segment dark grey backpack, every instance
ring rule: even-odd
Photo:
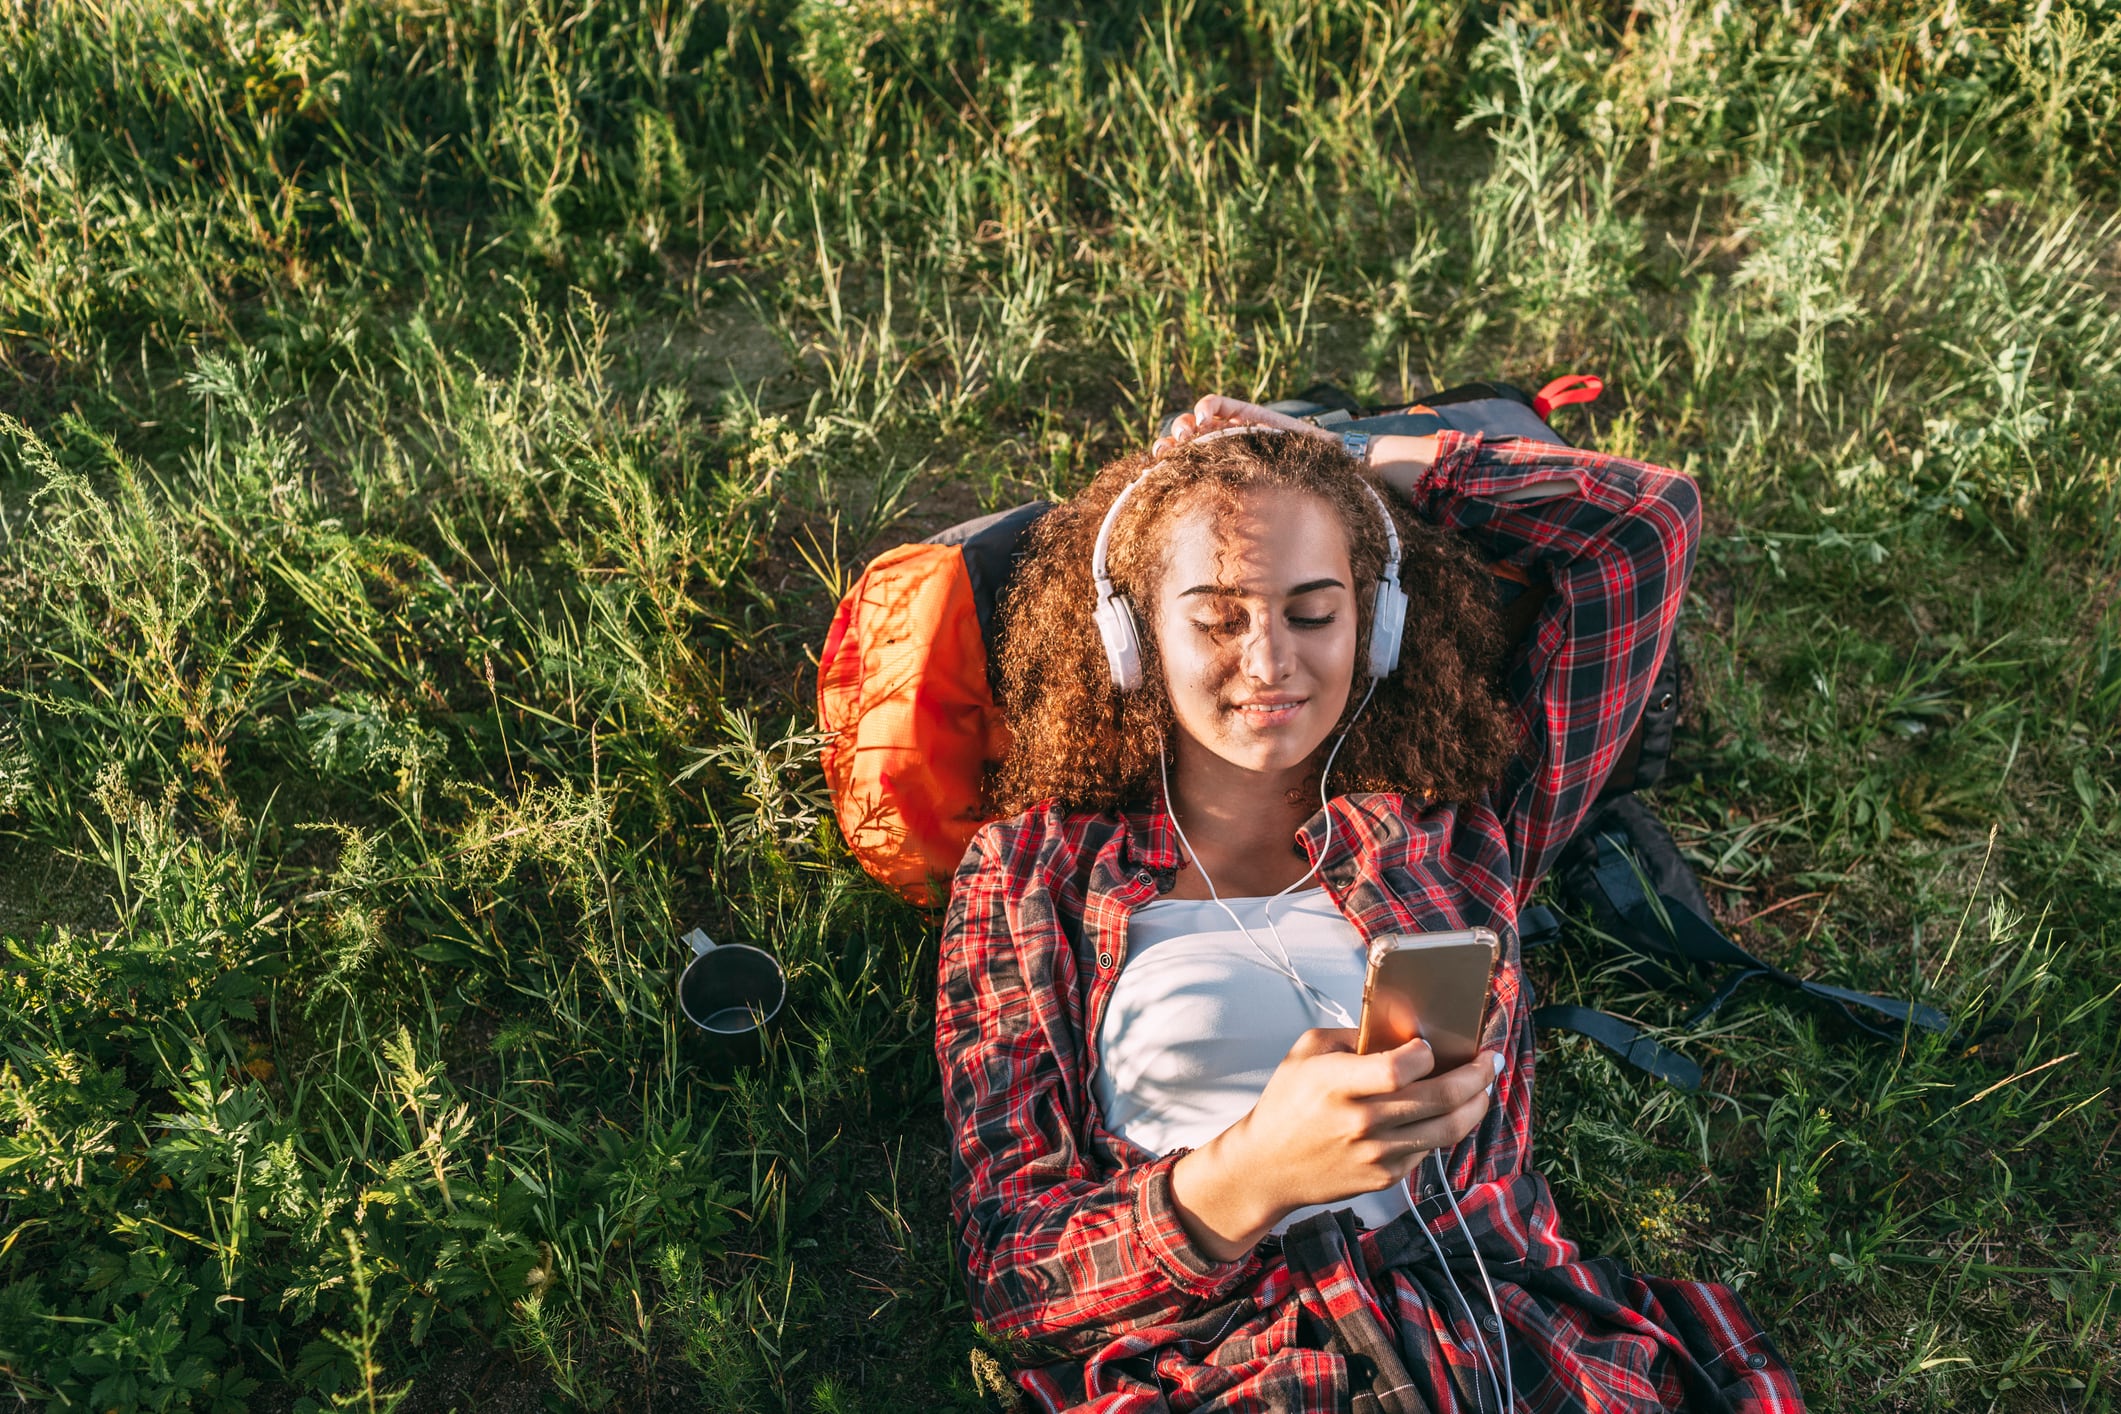
[[[1898,1035],[1908,1026],[1949,1034],[1950,1020],[1933,1008],[1798,978],[1755,957],[1717,929],[1701,885],[1670,834],[1637,795],[1664,777],[1680,706],[1682,670],[1676,646],[1660,666],[1642,714],[1592,813],[1564,851],[1549,881],[1560,908],[1529,907],[1520,920],[1520,943],[1527,948],[1555,942],[1573,932],[1593,931],[1638,955],[1637,973],[1656,985],[1695,986],[1721,972],[1721,984],[1683,1026],[1696,1027],[1712,1016],[1746,983],[1761,978],[1835,1004],[1856,1024],[1872,1033]],[[1268,407],[1324,426],[1379,435],[1428,435],[1447,428],[1570,445],[1545,419],[1552,407],[1594,399],[1601,387],[1595,379],[1563,379],[1532,395],[1499,380],[1465,384],[1398,408],[1366,408],[1336,388],[1322,384]],[[1039,501],[951,527],[929,541],[961,547],[991,665],[996,605],[1006,589],[1029,526],[1051,507]],[[1703,1079],[1699,1065],[1610,1013],[1572,1004],[1549,1004],[1533,1011],[1535,1025],[1583,1034],[1630,1063],[1683,1089],[1695,1089]],[[1519,639],[1537,617],[1545,592],[1499,576],[1496,581],[1507,633]]]

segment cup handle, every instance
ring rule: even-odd
[[[717,945],[701,929],[695,928],[681,940],[690,946],[695,956],[701,956],[714,949]]]

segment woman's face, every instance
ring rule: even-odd
[[[1245,493],[1237,516],[1219,526],[1210,506],[1181,507],[1169,526],[1163,578],[1154,611],[1154,630],[1176,719],[1184,737],[1232,765],[1267,773],[1302,766],[1335,727],[1348,700],[1356,661],[1357,607],[1346,529],[1329,503],[1306,492],[1268,487]]]

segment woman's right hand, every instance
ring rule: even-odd
[[[1169,433],[1152,444],[1152,457],[1160,457],[1202,435],[1241,426],[1274,428],[1338,443],[1337,433],[1251,402],[1212,393],[1200,399],[1193,408],[1173,420]],[[1367,462],[1383,482],[1402,495],[1412,497],[1436,458],[1437,438],[1433,433],[1420,436],[1385,434],[1371,437]]]
[[[1158,457],[1199,436],[1240,426],[1259,426],[1338,442],[1334,434],[1315,425],[1251,402],[1216,394],[1209,394],[1200,398],[1193,408],[1174,419],[1168,433],[1153,444],[1151,454]]]
[[[1471,1133],[1485,1114],[1501,1056],[1485,1051],[1463,1066],[1437,1075],[1429,1046],[1419,1038],[1388,1052],[1357,1055],[1354,1029],[1321,1029],[1304,1032],[1276,1069],[1251,1112],[1216,1139],[1181,1158],[1171,1174],[1172,1193],[1180,1218],[1198,1251],[1218,1261],[1232,1260],[1250,1250],[1286,1214],[1307,1205],[1334,1202],[1374,1192],[1407,1177],[1429,1151],[1454,1145]]]

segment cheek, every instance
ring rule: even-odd
[[[1360,637],[1357,624],[1352,613],[1334,625],[1330,633],[1321,637],[1313,660],[1322,679],[1337,682],[1350,682],[1363,670],[1366,660],[1366,646]]]
[[[1217,646],[1194,637],[1177,639],[1163,655],[1165,677],[1175,698],[1212,697],[1228,674],[1229,668]]]
[[[1180,624],[1176,631],[1160,636],[1159,645],[1163,674],[1174,709],[1180,718],[1198,723],[1214,717],[1221,691],[1235,667],[1235,653]]]
[[[1316,692],[1314,728],[1322,732],[1329,731],[1351,699],[1361,694],[1369,684],[1367,673],[1367,646],[1354,623],[1343,620],[1311,641],[1307,646],[1304,664]]]

